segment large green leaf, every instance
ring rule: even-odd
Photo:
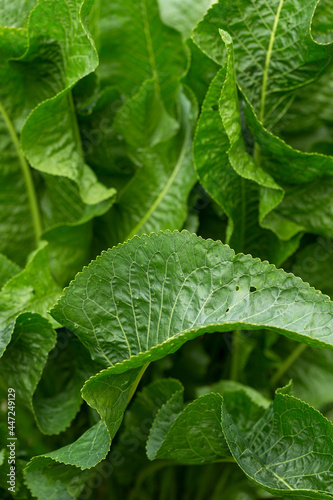
[[[203,240],[186,232],[178,233],[167,232],[134,238],[129,243],[118,246],[104,253],[75,279],[52,311],[54,318],[76,333],[93,358],[102,362],[108,368],[89,380],[83,388],[83,396],[90,405],[98,410],[113,437],[119,426],[126,406],[147,363],[159,359],[177,350],[187,341],[207,332],[268,328],[288,337],[312,345],[333,348],[331,326],[333,307],[328,297],[322,295],[294,276],[250,256],[236,255],[229,247],[217,242]]]
[[[239,241],[230,240],[236,249],[244,247],[238,246],[244,237],[244,225],[249,229],[249,224],[245,224],[245,213],[248,218],[251,210],[244,210],[246,203],[246,194],[249,199],[250,188],[244,189],[245,179],[252,179],[260,188],[257,197],[259,201],[259,214],[257,218],[262,226],[272,229],[282,239],[287,240],[305,229],[321,234],[330,234],[331,200],[331,178],[326,179],[323,190],[322,178],[332,175],[332,158],[324,155],[303,153],[292,148],[262,126],[245,94],[243,98],[246,104],[245,114],[252,133],[261,154],[255,156],[256,161],[246,152],[241,130],[235,78],[233,52],[230,36],[225,32],[220,32],[226,46],[226,63],[220,74],[220,82],[217,76],[207,96],[199,126],[194,149],[198,173],[204,186],[222,206],[230,217],[229,238],[232,234],[233,220],[237,221]],[[208,136],[215,138],[214,149],[208,153],[204,147]],[[310,195],[315,208],[310,214],[307,208]],[[212,102],[219,100],[220,116],[214,111],[218,105]],[[221,86],[221,96],[219,97],[218,84]],[[262,174],[261,164],[267,173]],[[214,159],[212,162],[209,154],[213,154]],[[223,176],[229,180],[223,183]],[[245,247],[248,252],[253,250]]]
[[[301,7],[296,0],[274,0],[268,3],[263,0],[258,3],[253,0],[221,0],[209,10],[204,19],[195,30],[194,40],[208,55],[221,64],[225,57],[225,50],[219,39],[219,29],[227,31],[234,40],[237,80],[255,109],[262,123],[268,126],[290,105],[294,90],[316,80],[332,58],[332,44],[322,44],[315,42],[311,34],[311,22],[318,0],[311,0]]]
[[[240,432],[224,405],[222,409],[222,423],[223,431],[231,451],[235,459],[247,476],[272,494],[282,498],[305,499],[329,499],[333,497],[332,482],[332,449],[333,425],[316,410],[305,403],[278,390],[273,403],[268,409],[266,413],[248,435]]]
[[[221,410],[222,404],[226,406],[228,412],[234,419],[241,432],[251,432],[253,427],[263,415],[270,402],[253,389],[231,381],[223,381],[208,387],[200,389],[201,396],[189,404],[183,409],[182,391],[175,392],[165,405],[160,409],[152,426],[147,443],[147,454],[150,459],[172,459],[179,463],[194,464],[203,464],[218,461],[230,461],[230,452],[224,437],[221,424]]]

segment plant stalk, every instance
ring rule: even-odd
[[[237,381],[239,372],[239,363],[240,351],[241,331],[239,330],[235,330],[233,334],[233,339],[232,348],[233,346],[231,364],[230,379],[236,381]]]
[[[136,379],[129,393],[128,400],[128,405],[136,391],[137,388],[140,382],[143,375],[148,367],[150,363],[149,362],[144,365],[143,366],[138,374]]]
[[[292,365],[299,357],[307,347],[307,345],[305,344],[299,344],[292,352],[284,362],[273,376],[271,379],[271,384],[272,386],[276,386],[279,381]]]
[[[32,177],[31,170],[24,155],[17,135],[13,125],[6,111],[1,102],[0,103],[0,110],[9,133],[17,153],[26,188],[29,206],[31,214],[35,237],[36,245],[38,244],[42,233],[42,224],[38,204],[35,188]]]

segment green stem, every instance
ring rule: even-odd
[[[73,126],[75,137],[79,151],[79,154],[82,159],[84,159],[84,153],[83,151],[81,138],[80,131],[77,119],[77,115],[74,103],[72,92],[70,91],[68,94],[69,102],[71,110],[72,111],[71,115],[73,118]]]
[[[227,465],[224,469],[222,474],[214,489],[213,494],[211,498],[214,500],[219,498],[223,498],[223,494],[229,478],[230,474],[232,470],[232,467],[228,466]]]
[[[266,56],[265,66],[263,75],[261,95],[261,100],[260,115],[259,117],[262,124],[264,125],[265,117],[265,111],[266,99],[268,80],[268,75],[271,58],[273,51],[273,47],[275,39],[277,29],[282,9],[284,0],[280,0],[277,11],[275,17],[270,39],[268,48]]]
[[[237,381],[238,377],[239,367],[240,345],[240,343],[241,337],[240,339],[241,331],[239,330],[235,330],[233,334],[233,349],[232,353],[231,366],[230,379],[236,381]]]
[[[143,375],[148,367],[150,363],[148,362],[143,366],[138,374],[136,379],[129,393],[128,399],[128,403],[130,402],[133,396],[134,395],[139,384]]]
[[[272,386],[276,386],[279,381],[292,365],[299,357],[307,347],[307,345],[305,344],[299,344],[292,352],[289,356],[284,362],[271,379],[271,384]]]
[[[211,463],[236,463],[234,458],[231,456],[229,457],[228,457],[221,459],[216,460]]]
[[[165,467],[177,465],[177,464],[171,461],[167,460],[160,460],[155,462],[154,462],[141,471],[138,475],[135,483],[134,487],[128,497],[128,500],[135,500],[137,497],[143,483],[147,477]]]
[[[261,93],[260,108],[259,119],[264,127],[265,118],[266,98],[267,94],[268,78],[269,68],[273,51],[274,44],[279,21],[284,1],[285,0],[280,0],[277,11],[275,17],[270,39],[269,44],[266,55],[265,65],[263,75]],[[256,142],[254,152],[254,159],[259,166],[261,162],[261,154],[259,145]]]
[[[27,192],[29,206],[31,214],[32,220],[35,235],[36,245],[39,241],[42,233],[42,226],[40,214],[37,199],[36,193],[32,177],[31,171],[23,153],[19,140],[13,125],[6,111],[1,102],[0,103],[0,110],[9,133],[17,153]]]

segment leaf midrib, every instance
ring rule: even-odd
[[[155,58],[153,45],[148,18],[148,14],[147,9],[146,0],[141,0],[141,6],[143,22],[144,30],[147,46],[149,62],[153,73],[154,83],[156,91],[160,94],[160,87],[159,83],[157,67]]]
[[[284,2],[284,0],[280,0],[277,11],[275,17],[273,26],[271,34],[268,48],[266,56],[265,66],[263,75],[261,95],[260,115],[259,116],[261,122],[264,126],[265,115],[266,95],[267,91],[268,79],[268,73],[272,55],[273,51],[273,47],[280,16]]]
[[[37,199],[35,188],[32,177],[31,172],[21,148],[18,137],[12,122],[9,117],[1,101],[0,102],[0,113],[2,116],[13,144],[14,145],[19,162],[22,174],[24,179],[32,221],[35,235],[36,245],[40,239],[42,231],[42,226]]]

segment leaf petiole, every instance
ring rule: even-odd
[[[42,224],[38,204],[36,193],[32,177],[30,168],[23,153],[19,140],[13,125],[6,111],[1,102],[0,103],[0,111],[9,133],[17,153],[27,192],[28,200],[31,213],[32,221],[35,235],[36,245],[39,241],[41,236],[42,230]]]
[[[305,344],[299,344],[292,352],[280,367],[271,379],[271,384],[272,386],[276,386],[279,381],[282,377],[303,352],[306,349],[307,345]]]

